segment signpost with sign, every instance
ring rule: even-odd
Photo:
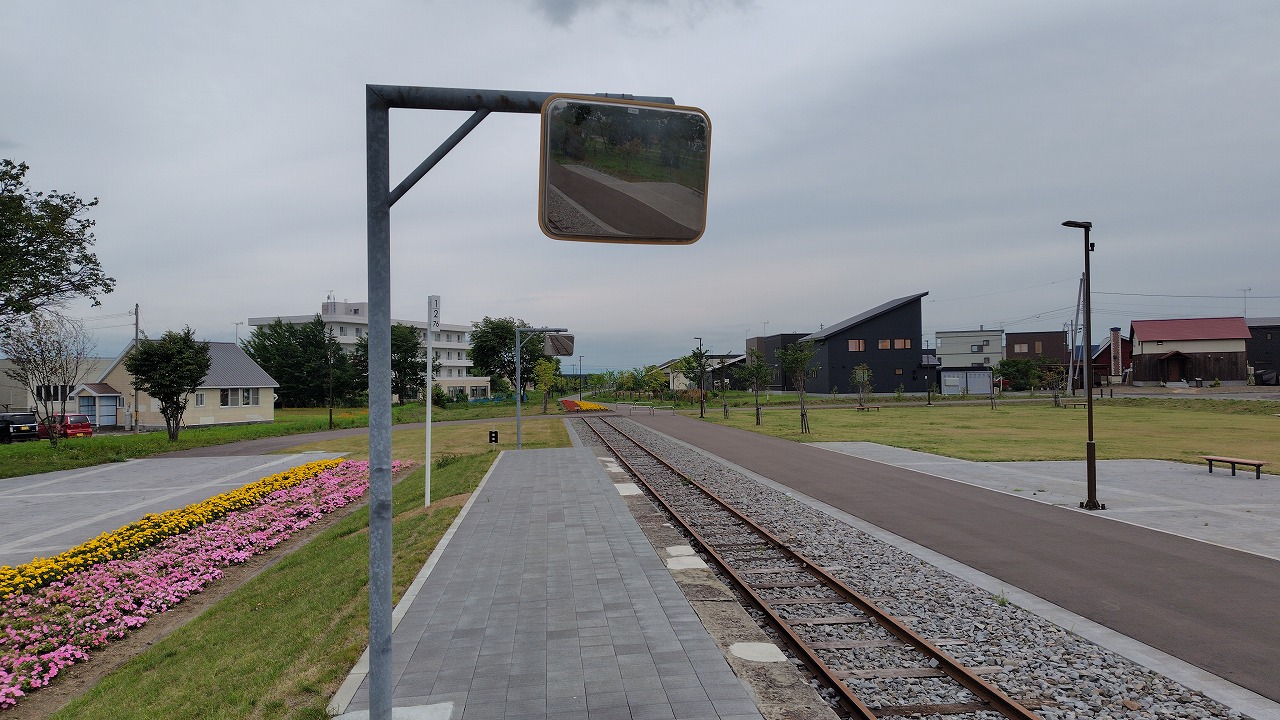
[[[434,391],[434,367],[435,361],[433,347],[433,339],[440,329],[440,296],[431,294],[428,298],[428,326],[426,335],[427,378],[425,398],[425,460],[424,464],[425,482],[425,506],[429,507],[431,503],[432,439],[432,415]]]

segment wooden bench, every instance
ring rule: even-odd
[[[855,410],[860,411],[866,411],[875,410],[878,412],[882,407],[878,405],[859,405],[855,406]]]
[[[1078,402],[1068,402],[1064,403],[1064,406],[1074,408],[1087,407],[1088,403],[1086,402],[1082,402],[1076,401]]]
[[[1236,465],[1253,467],[1255,470],[1255,478],[1260,479],[1261,466],[1268,464],[1266,461],[1261,461],[1220,456],[1200,456],[1208,462],[1209,468],[1209,472],[1212,473],[1215,462],[1230,465],[1232,477],[1236,475]]]

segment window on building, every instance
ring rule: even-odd
[[[236,407],[239,405],[240,395],[237,389],[224,388],[220,390],[220,407]]]
[[[982,344],[985,347],[990,345],[990,340],[988,339],[984,339]]]
[[[347,335],[347,330],[346,326],[340,326],[339,329],[339,333],[342,337]]]
[[[911,339],[894,339],[893,344],[894,349],[907,349],[911,348]]]
[[[975,345],[971,345],[970,352],[973,353],[978,353],[982,352],[983,345],[973,344]]]
[[[891,349],[892,345],[892,341],[888,339],[882,339],[878,341],[878,349],[885,350]]]
[[[241,404],[245,406],[259,406],[260,391],[259,388],[243,388],[241,391],[242,400]]]
[[[205,403],[204,393],[195,393],[195,407],[203,407]]]
[[[904,374],[904,372],[902,368],[896,368],[895,371],[895,375],[896,375],[900,376]]]
[[[861,339],[850,339],[848,342],[848,350],[851,352],[860,352],[865,351],[865,340]]]
[[[1029,349],[1027,343],[1014,344],[1014,353],[1027,353]]]
[[[1042,341],[1035,341],[1035,354],[1042,354],[1043,352]]]
[[[983,360],[983,364],[986,365],[990,365],[991,361],[990,357],[984,357]]]

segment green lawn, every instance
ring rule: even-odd
[[[754,412],[734,411],[726,421],[719,411],[706,413],[708,421],[804,442],[831,441],[867,441],[976,461],[1084,460],[1088,416],[1084,408],[1070,409],[1044,402],[999,403],[994,411],[989,405],[883,405],[880,411],[856,411],[850,408],[810,408],[810,434],[799,433],[799,409],[772,409],[763,411],[763,427],[754,426]],[[1280,463],[1280,403],[1265,401],[1130,399],[1108,399],[1095,402],[1095,438],[1098,459],[1159,459],[1198,463],[1200,454],[1221,454]]]
[[[53,717],[63,719],[224,719],[258,718],[323,719],[328,701],[367,644],[368,515],[366,507],[351,514],[116,671]],[[432,508],[423,508],[423,472],[420,467],[398,483],[393,491],[393,594],[397,602],[460,510],[462,493],[472,492],[497,455],[472,439],[473,426],[436,427],[433,434]],[[561,420],[531,420],[524,428],[525,447],[562,447],[570,444]],[[396,459],[422,459],[422,430],[404,430],[392,434]],[[326,449],[347,450],[350,446],[340,442]]]

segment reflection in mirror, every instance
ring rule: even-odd
[[[544,104],[542,115],[542,149],[539,223],[546,234],[556,239],[628,243],[688,244],[696,241],[705,229],[710,133],[710,122],[704,111],[694,108],[575,96],[554,96]]]

